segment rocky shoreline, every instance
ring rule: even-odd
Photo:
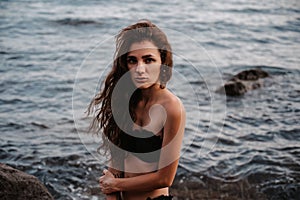
[[[227,182],[209,178],[204,176],[197,177],[193,177],[191,181],[190,177],[188,181],[185,177],[176,177],[175,181],[170,189],[170,194],[174,195],[174,200],[184,200],[205,199],[209,200],[213,199],[232,200],[251,199],[260,200],[264,200],[268,198],[256,189],[256,188],[250,185],[247,181]]]
[[[275,188],[271,190],[262,192],[259,187],[260,186],[259,182],[261,181],[259,176],[254,176],[239,180],[230,180],[226,181],[208,177],[202,174],[195,174],[191,175],[183,174],[181,175],[177,175],[170,189],[170,194],[174,196],[174,200],[192,200],[205,199],[209,200],[213,199],[232,200],[248,199],[261,200],[269,199],[275,196],[281,199],[288,196],[292,199],[299,194],[295,188],[288,191],[280,191]],[[48,190],[35,176],[29,175],[21,171],[0,163],[0,199],[7,200],[15,199],[16,200],[36,200],[53,200],[54,198]],[[100,191],[99,185],[96,183],[89,186],[88,187],[85,194],[86,197],[95,197],[100,199],[104,199],[104,195]],[[276,179],[276,177],[271,177],[272,179]],[[287,197],[282,199],[288,199]]]

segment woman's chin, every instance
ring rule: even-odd
[[[136,84],[136,87],[139,89],[146,89],[150,87],[151,86],[146,85],[142,85]]]
[[[155,84],[151,83],[135,83],[135,86],[140,89],[147,89],[153,86]]]

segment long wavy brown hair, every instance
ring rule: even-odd
[[[161,67],[160,80],[162,90],[171,76],[173,64],[171,47],[164,32],[161,30],[149,20],[142,20],[121,30],[116,37],[116,50],[114,56],[114,60],[112,65],[112,69],[106,78],[104,83],[104,87],[92,100],[88,108],[88,115],[94,112],[94,117],[91,123],[89,131],[102,136],[103,142],[98,150],[104,150],[105,155],[108,149],[113,160],[114,158],[112,145],[117,145],[119,148],[122,142],[120,135],[124,127],[129,127],[131,122],[136,120],[135,113],[135,107],[140,99],[141,97],[141,93],[140,89],[135,89],[134,93],[129,98],[126,90],[118,93],[116,97],[112,98],[113,92],[117,83],[124,74],[128,72],[127,61],[127,56],[130,48],[133,43],[138,43],[144,41],[150,41],[157,47],[160,53],[162,63]],[[117,106],[113,108],[118,110],[118,118],[123,119],[122,128],[118,126],[114,118],[112,110],[112,106]],[[129,110],[131,118],[130,120],[126,119],[125,112]],[[121,102],[129,102],[129,108],[124,108],[124,104]],[[163,68],[165,72],[161,72]],[[134,87],[132,82],[132,87]]]

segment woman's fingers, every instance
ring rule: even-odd
[[[99,183],[100,187],[102,193],[107,194],[109,194],[113,192],[111,186],[111,182],[113,177],[114,179],[114,176],[109,170],[105,169],[103,171],[103,177],[102,175],[99,179]]]
[[[114,178],[115,178],[114,174],[108,170],[104,169],[103,172],[104,176],[108,176]]]
[[[104,194],[103,190],[104,192],[105,190],[109,188],[106,188],[110,186],[105,182],[105,176],[101,176],[99,179],[99,182],[100,188]]]
[[[104,179],[104,176],[101,176],[99,179],[99,183],[102,183]]]

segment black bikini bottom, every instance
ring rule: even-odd
[[[173,196],[169,195],[170,196],[164,195],[163,195],[153,198],[148,197],[146,200],[172,200],[173,198]]]

